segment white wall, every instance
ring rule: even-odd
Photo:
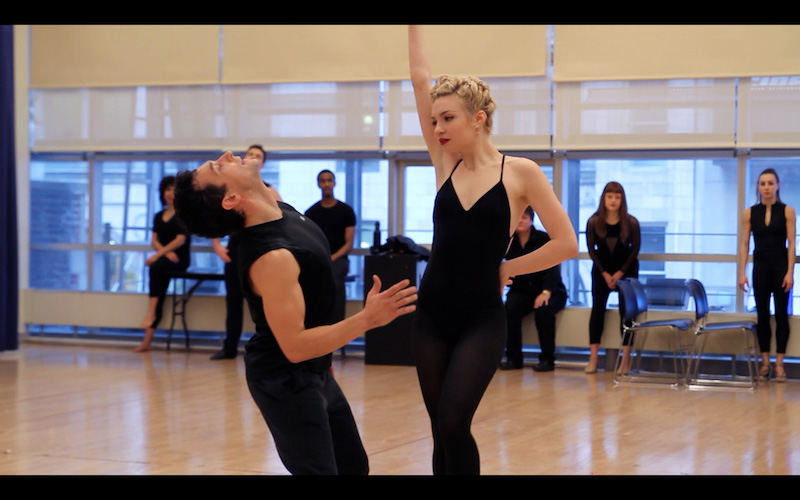
[[[25,304],[25,316],[21,318],[22,323],[37,324],[72,325],[98,327],[138,328],[146,310],[148,297],[143,294],[38,290],[29,289],[21,291],[21,302]],[[223,296],[194,295],[188,305],[186,315],[189,330],[223,332],[225,327],[225,301]],[[556,339],[557,346],[588,347],[588,328],[590,308],[580,307],[568,307],[558,315]],[[602,347],[615,349],[620,347],[619,316],[617,310],[607,310]],[[532,314],[524,321],[523,344],[539,345]],[[693,311],[650,311],[647,319],[662,319],[678,317],[693,317]],[[754,319],[754,315],[731,313],[711,313],[710,322]],[[787,350],[787,356],[800,356],[800,335],[792,335]],[[172,315],[172,300],[169,296],[165,302],[162,328],[169,327]],[[729,352],[728,342],[710,344],[706,352]],[[360,301],[348,301],[347,314],[352,315],[363,307]],[[800,317],[792,316],[790,322],[792,331],[800,333]],[[245,311],[244,331],[254,332],[254,325]],[[181,324],[176,322],[176,330],[180,332]]]

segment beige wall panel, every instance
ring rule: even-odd
[[[546,76],[547,50],[546,27],[542,25],[437,25],[429,27],[426,31],[426,39],[434,76],[443,73],[462,75],[471,74],[482,78],[497,77]]]
[[[29,324],[73,325],[95,327],[137,328],[145,312],[148,298],[145,294],[60,291],[26,289],[21,291],[21,323]],[[224,332],[225,298],[221,296],[195,295],[190,301],[186,311],[189,330]],[[588,325],[591,309],[586,307],[568,307],[557,315],[556,346],[588,347]],[[602,348],[615,349],[621,347],[618,311],[610,308],[605,315],[604,333],[601,342]],[[734,313],[710,313],[709,322],[755,320],[754,314]],[[523,325],[523,343],[537,345],[539,341],[532,315],[525,318]],[[648,312],[648,320],[693,317],[694,311],[654,311]],[[732,352],[731,347],[736,345],[737,339],[728,339],[710,344],[707,352]],[[790,337],[787,352],[788,356],[800,356],[800,335]],[[166,299],[161,328],[169,328],[171,320],[171,296]],[[178,319],[173,337],[174,345],[183,345],[183,335],[181,323]],[[347,301],[347,316],[362,310],[363,304],[358,301]],[[244,314],[244,332],[254,332],[254,326],[247,310]],[[800,316],[790,316],[792,331],[800,330]]]
[[[554,39],[554,81],[564,81],[706,78],[785,75],[800,75],[800,25],[556,25]]]
[[[223,84],[236,84],[326,81],[408,80],[407,29],[406,25],[225,25],[224,32]],[[546,64],[546,31],[544,26],[512,25],[454,25],[426,27],[426,38],[434,75],[446,72],[453,74],[472,74],[485,77],[544,76]]]
[[[219,27],[215,25],[34,25],[31,29],[31,88],[141,86],[208,84],[217,83],[219,76]]]

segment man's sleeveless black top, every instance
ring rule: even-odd
[[[331,354],[294,365],[285,357],[269,327],[264,311],[261,297],[254,293],[250,285],[249,272],[251,265],[267,252],[278,249],[288,249],[297,261],[300,267],[299,282],[304,296],[305,308],[305,328],[331,324],[334,312],[335,285],[331,267],[330,252],[327,240],[317,225],[287,204],[278,202],[283,214],[281,219],[246,228],[239,233],[239,270],[243,292],[257,330],[246,345],[245,364],[247,378],[253,380],[273,377],[299,365],[311,371],[322,372],[330,366]]]
[[[441,306],[470,306],[501,301],[499,274],[499,266],[509,246],[510,209],[508,197],[502,179],[505,155],[501,164],[500,180],[468,210],[464,209],[452,184],[452,174],[461,162],[456,164],[450,176],[436,195],[433,213],[434,234],[430,258],[420,285],[418,304],[428,310]]]

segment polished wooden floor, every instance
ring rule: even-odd
[[[127,348],[56,345],[24,343],[18,351],[0,353],[0,475],[285,475],[266,427],[246,389],[242,360],[210,362],[206,351],[133,354]],[[696,391],[642,387],[615,387],[609,372],[586,376],[579,368],[558,368],[554,373],[536,374],[529,369],[497,373],[476,415],[472,430],[481,451],[482,473],[489,475],[794,475],[800,473],[800,382],[769,383],[755,390]],[[371,463],[372,475],[430,475],[431,443],[429,425],[412,367],[366,365],[360,356],[335,357],[335,373],[353,407]]]

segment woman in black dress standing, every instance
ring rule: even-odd
[[[624,189],[620,183],[612,181],[606,184],[601,197],[598,209],[587,222],[586,235],[588,251],[593,262],[592,273],[592,295],[593,303],[589,326],[590,334],[590,359],[585,369],[585,373],[595,373],[597,369],[599,347],[604,327],[607,298],[611,292],[617,290],[616,281],[625,278],[638,278],[638,258],[641,238],[639,222],[636,218],[629,214]],[[623,362],[620,368],[623,372],[627,370],[630,354],[630,346],[628,340],[623,338]]]
[[[776,382],[786,382],[786,376],[783,363],[789,336],[788,305],[789,292],[793,286],[793,275],[795,260],[796,216],[793,208],[781,202],[779,194],[780,188],[779,177],[774,169],[768,168],[759,175],[757,189],[759,203],[745,210],[742,217],[742,235],[739,286],[747,292],[748,283],[745,271],[751,232],[754,240],[753,265],[753,290],[757,313],[757,331],[762,360],[759,376],[765,381],[770,375],[771,326],[770,321],[770,295],[774,298],[776,326],[776,357],[774,374]]]

